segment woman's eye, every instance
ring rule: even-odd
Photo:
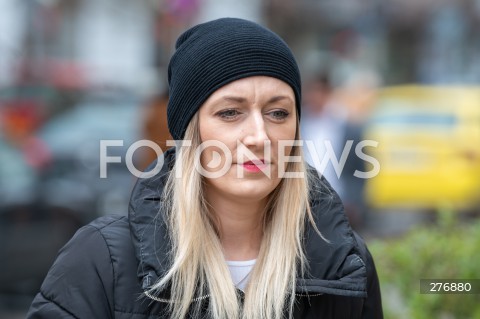
[[[233,109],[226,109],[228,110],[224,110],[217,113],[218,116],[224,119],[234,119],[239,113],[237,110]]]
[[[287,111],[281,110],[276,110],[271,112],[270,111],[270,115],[276,120],[282,120],[286,118],[289,114]]]

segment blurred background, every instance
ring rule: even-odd
[[[305,147],[307,159],[324,173],[343,199],[348,216],[354,228],[365,237],[374,256],[381,281],[386,318],[480,318],[480,296],[471,294],[427,295],[419,293],[420,279],[479,279],[480,249],[480,24],[480,0],[241,0],[0,0],[0,318],[23,318],[58,250],[78,228],[95,218],[107,214],[127,214],[129,195],[136,179],[126,167],[126,150],[139,139],[152,140],[166,151],[165,141],[169,138],[165,115],[168,98],[166,71],[176,37],[190,25],[225,16],[246,18],[267,26],[283,37],[292,49],[300,65],[304,87],[302,135],[314,147]],[[100,178],[100,140],[123,140],[122,146],[108,146],[107,155],[120,157],[121,163],[108,163],[107,178]],[[148,147],[140,147],[133,153],[132,162],[141,171],[155,158],[156,153]]]

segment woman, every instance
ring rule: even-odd
[[[194,26],[179,37],[168,71],[169,81],[168,127],[178,146],[167,151],[159,163],[163,169],[153,177],[139,180],[133,191],[128,217],[103,217],[82,228],[61,251],[33,303],[29,313],[30,318],[349,318],[382,318],[379,286],[373,261],[362,240],[350,229],[338,197],[327,182],[304,164],[301,149],[293,141],[299,139],[301,85],[297,64],[287,45],[274,33],[249,21],[225,18]]]

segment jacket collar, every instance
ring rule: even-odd
[[[316,232],[309,222],[307,222],[304,245],[308,264],[308,274],[303,278],[297,278],[297,291],[301,293],[320,293],[360,297],[366,297],[366,262],[363,256],[345,215],[343,206],[339,197],[323,177],[319,177],[314,180],[310,191],[313,199],[311,203],[312,211],[317,226],[322,234],[329,242],[324,241]],[[160,172],[154,176],[149,178],[139,179],[132,192],[129,207],[129,221],[132,239],[136,255],[139,262],[137,274],[144,290],[152,285],[168,271],[171,262],[170,257],[171,243],[164,218],[165,214],[161,213],[161,196],[169,170],[172,168],[175,158],[175,149],[173,148],[164,153],[164,164]],[[157,164],[153,162],[152,167]]]

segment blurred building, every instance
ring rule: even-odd
[[[38,81],[55,85],[75,85],[78,68],[83,70],[83,76],[90,86],[104,83],[130,86],[139,85],[154,74],[152,68],[154,57],[153,40],[154,11],[144,2],[120,1],[105,0],[101,1],[78,1],[74,0],[56,1],[19,1],[3,0],[0,20],[5,27],[1,30],[9,30],[8,34],[3,31],[0,46],[10,50],[3,50],[4,61],[3,70],[14,70],[10,74],[10,78],[2,77],[2,83],[17,83],[21,81]],[[128,75],[132,73],[136,74],[135,79]]]
[[[304,0],[293,2],[285,0],[266,0],[266,17],[270,25],[286,38],[301,58],[310,51],[318,51],[317,58],[305,60],[302,66],[306,72],[314,68],[335,66],[340,84],[348,70],[352,72],[360,66],[378,71],[387,84],[393,84],[419,82],[424,83],[480,83],[479,65],[480,61],[479,53],[480,2],[475,0],[456,1],[452,0],[439,1],[431,0],[389,0],[385,1],[375,0],[357,1],[353,0],[323,1]]]
[[[153,0],[149,1],[99,0],[33,0],[20,2],[13,0],[0,0],[0,30],[9,30],[0,32],[0,67],[2,71],[12,71],[27,60],[38,60],[63,63],[64,72],[66,62],[73,62],[86,69],[87,79],[95,83],[115,83],[134,86],[151,85],[159,75],[156,70],[164,68],[172,51],[174,39],[186,26],[224,16],[240,17],[265,23],[285,38],[298,56],[305,71],[311,70],[311,64],[335,65],[339,83],[346,74],[359,66],[377,71],[388,84],[411,82],[437,83],[454,82],[479,83],[480,63],[476,53],[480,48],[480,41],[477,36],[480,26],[480,3],[475,0],[414,1],[392,0],[349,0],[327,1],[300,0],[295,2],[284,0],[251,0],[242,2],[211,0]],[[0,72],[0,85],[12,84],[14,72]],[[316,58],[303,59],[311,55],[316,51]],[[127,75],[135,73],[135,79]],[[164,82],[164,75],[160,74],[160,79]]]

